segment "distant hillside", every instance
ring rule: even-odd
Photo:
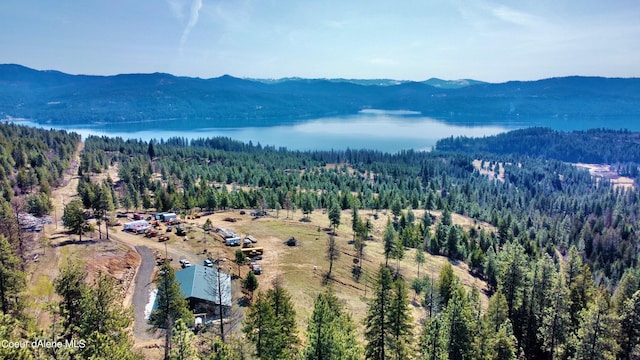
[[[315,79],[318,80],[324,80],[332,82],[347,83],[352,83],[357,85],[374,86],[385,86],[398,85],[404,83],[411,82],[406,80],[382,79],[355,79],[333,78],[327,79]],[[265,83],[270,84],[286,82],[291,81],[304,81],[308,79],[296,77],[289,77],[291,78],[269,79],[246,79],[249,80],[256,81]]]
[[[245,80],[227,76],[210,79],[179,77],[163,73],[104,76],[70,75],[55,71],[38,71],[18,65],[0,65],[0,118],[25,118],[42,123],[61,124],[102,124],[161,121],[163,126],[178,128],[261,126],[287,124],[319,117],[355,114],[364,109],[411,110],[452,123],[477,124],[499,124],[524,123],[535,119],[541,125],[553,123],[555,128],[565,123],[588,121],[599,120],[616,118],[635,119],[640,118],[640,79],[620,79],[581,77],[558,78],[528,82],[509,82],[501,84],[492,84],[469,81],[455,82],[432,79],[425,82],[400,82],[394,85],[388,80],[345,81],[296,79],[270,82]]]
[[[445,89],[455,89],[469,86],[473,85],[484,84],[488,84],[485,82],[470,79],[450,80],[444,80],[436,78],[432,78],[422,82],[423,83],[435,87]]]
[[[536,158],[553,159],[567,162],[598,163],[640,163],[640,132],[621,131],[598,129],[593,129],[586,131],[560,132],[545,128],[528,128],[513,131],[493,136],[479,138],[455,137],[439,140],[435,147],[437,151],[460,152],[472,154],[523,155]]]

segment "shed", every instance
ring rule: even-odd
[[[158,221],[162,220],[162,215],[166,213],[167,212],[157,212],[159,213],[155,213],[154,216],[155,220],[159,220]]]
[[[173,213],[164,213],[160,214],[160,220],[164,222],[167,222],[178,219],[177,218],[177,214]]]

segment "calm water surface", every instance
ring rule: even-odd
[[[183,137],[189,139],[222,136],[246,142],[298,150],[325,150],[350,148],[355,149],[363,148],[391,152],[407,149],[430,150],[438,139],[453,136],[479,136],[492,135],[522,127],[452,125],[427,117],[418,116],[411,112],[366,111],[357,115],[317,119],[291,125],[267,127],[221,128],[211,128],[179,131],[171,130],[158,130],[158,124],[153,122],[153,130],[146,130],[143,124],[131,124],[131,128],[142,130],[128,131],[102,125],[82,126],[50,126],[22,120],[16,123],[46,128],[63,129],[79,133],[85,138],[90,135],[106,136],[145,140],[175,137]]]

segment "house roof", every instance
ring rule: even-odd
[[[232,306],[231,283],[231,276],[223,272],[218,273],[217,269],[198,265],[195,265],[176,272],[176,279],[179,283],[185,298],[194,298],[219,304],[218,287],[218,281],[220,281],[220,287],[222,298],[222,305],[227,306]]]

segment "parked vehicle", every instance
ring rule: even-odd
[[[251,262],[249,265],[253,273],[257,275],[261,274],[262,270],[260,265],[254,262]]]
[[[205,259],[204,262],[204,266],[211,267],[213,267],[214,264],[212,260],[208,259]]]

